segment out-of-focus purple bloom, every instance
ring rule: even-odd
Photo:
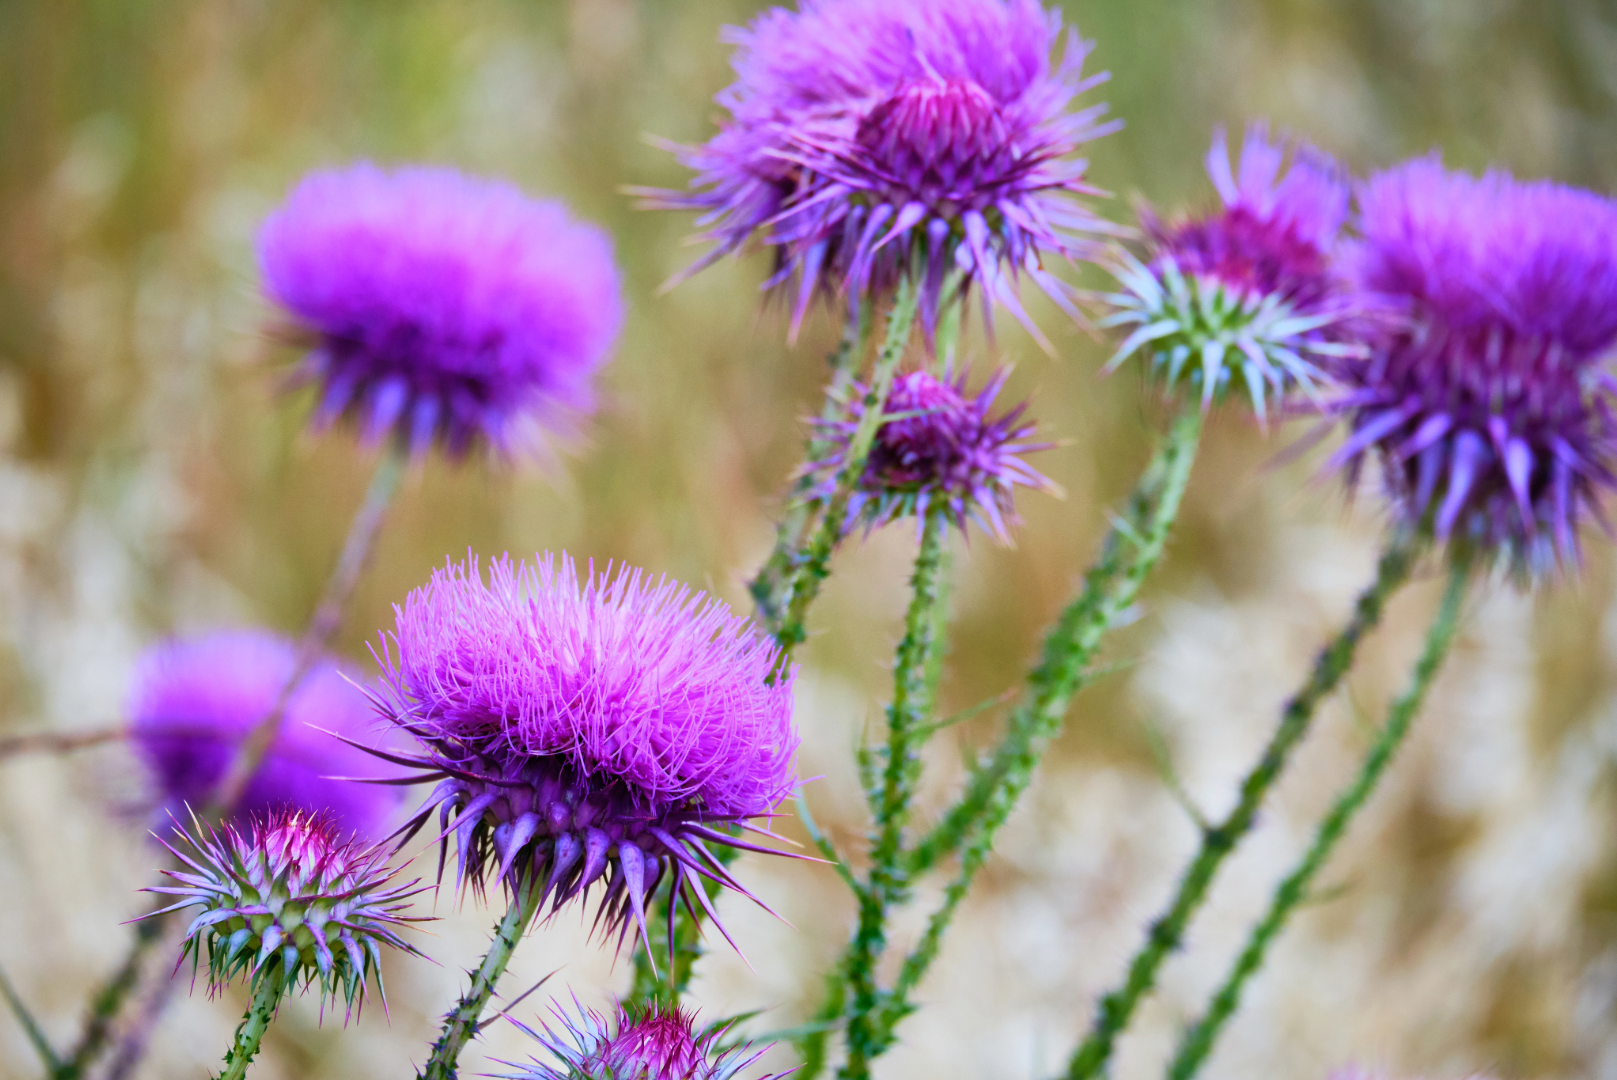
[[[318,985],[323,999],[344,998],[348,1012],[362,1004],[370,981],[381,991],[381,944],[421,954],[397,935],[397,928],[426,918],[401,915],[410,897],[429,890],[395,883],[397,872],[386,865],[386,851],[352,837],[344,839],[330,815],[282,810],[240,825],[233,822],[214,830],[195,819],[186,837],[190,853],[161,841],[186,869],[162,871],[178,884],[142,890],[182,899],[152,916],[197,905],[202,908],[187,931],[181,964],[188,955],[198,964],[205,954],[211,989],[219,990],[246,971],[254,987],[277,968],[287,990],[299,984]]]
[[[637,1014],[619,1006],[612,1020],[575,1002],[571,1011],[553,1005],[554,1022],[537,1030],[513,1020],[519,1028],[537,1041],[553,1061],[545,1062],[535,1058],[528,1064],[501,1062],[521,1071],[500,1075],[506,1080],[729,1080],[762,1056],[770,1047],[754,1048],[747,1044],[722,1047],[731,1024],[697,1032],[693,1015],[676,1008],[666,1011],[653,1004]],[[783,1074],[773,1074],[760,1080],[775,1080]]]
[[[1071,156],[1080,145],[1117,127],[1100,121],[1105,105],[1069,112],[1071,99],[1107,78],[1080,74],[1090,44],[1069,33],[1061,60],[1052,64],[1052,53],[1062,38],[1061,17],[1034,0],[803,0],[799,10],[769,9],[745,29],[731,30],[738,80],[717,97],[732,118],[706,145],[678,150],[682,161],[697,172],[690,193],[646,191],[650,206],[699,209],[715,246],[688,274],[741,247],[753,236],[775,251],[777,270],[769,285],[795,283],[794,331],[815,291],[847,292],[854,303],[891,289],[903,274],[921,273],[923,321],[932,326],[941,301],[976,284],[986,299],[998,300],[1043,341],[1016,299],[1015,281],[1024,272],[1076,317],[1066,286],[1047,272],[1041,257],[1089,258],[1098,248],[1087,236],[1111,230],[1074,196],[1102,194],[1084,182],[1085,162]]]
[[[1336,404],[1352,431],[1332,462],[1356,475],[1369,455],[1377,456],[1402,523],[1507,556],[1518,573],[1541,573],[1578,556],[1577,532],[1586,515],[1599,518],[1599,494],[1617,483],[1610,467],[1617,449],[1611,375],[1598,363],[1617,339],[1617,202],[1548,181],[1521,182],[1498,170],[1479,177],[1446,170],[1434,155],[1395,167],[1368,180],[1359,194],[1362,239],[1350,258],[1358,285],[1383,305],[1401,312],[1373,341],[1369,356],[1340,365],[1345,391]]]
[[[599,228],[575,220],[561,203],[531,199],[508,182],[470,177],[443,167],[407,167],[389,171],[363,164],[308,175],[263,226],[257,246],[266,293],[318,338],[299,372],[301,379],[319,383],[318,427],[348,415],[372,443],[393,434],[421,454],[435,438],[457,455],[481,440],[506,454],[532,444],[537,432],[593,407],[593,377],[608,355],[623,320],[623,303],[609,239]]]
[[[457,837],[460,882],[480,890],[490,877],[514,887],[536,875],[555,911],[609,872],[599,918],[622,939],[632,923],[645,932],[645,904],[665,874],[672,874],[672,897],[707,906],[702,877],[746,892],[710,852],[708,843],[765,851],[718,830],[769,814],[796,783],[793,760],[798,741],[791,715],[794,669],[777,671],[778,649],[720,602],[665,578],[656,580],[626,565],[580,576],[571,558],[546,556],[534,566],[497,559],[485,584],[477,560],[447,566],[397,608],[396,632],[383,648],[389,699],[378,703],[395,723],[421,741],[425,753],[385,755],[439,784],[402,832],[406,840],[438,811],[441,827]]]
[[[224,631],[161,643],[148,649],[138,661],[130,687],[127,710],[134,746],[153,774],[165,814],[183,815],[185,806],[199,809],[208,803],[249,731],[272,711],[296,665],[297,647],[293,642],[262,630]],[[277,808],[330,813],[339,827],[374,839],[399,801],[386,787],[337,779],[332,776],[376,777],[383,769],[374,757],[328,734],[335,733],[365,743],[378,726],[365,694],[346,679],[336,664],[326,661],[312,668],[291,696],[272,746],[244,791],[237,815],[261,815]]]
[[[1147,213],[1143,222],[1152,246],[1151,262],[1144,264],[1125,253],[1116,273],[1125,291],[1105,297],[1116,310],[1099,325],[1136,327],[1106,366],[1110,372],[1143,348],[1153,373],[1172,386],[1183,380],[1200,388],[1204,408],[1233,386],[1250,399],[1261,420],[1268,400],[1299,384],[1309,390],[1320,376],[1319,361],[1354,351],[1333,333],[1350,309],[1330,261],[1348,206],[1348,180],[1335,161],[1305,143],[1297,145],[1286,164],[1284,146],[1271,141],[1262,124],[1248,128],[1237,169],[1232,172],[1224,132],[1217,130],[1207,162],[1208,173],[1225,206],[1217,213],[1166,223]]]
[[[973,398],[966,395],[967,372],[941,380],[922,370],[896,377],[883,411],[893,417],[879,427],[864,472],[849,502],[849,526],[862,521],[867,531],[910,514],[923,520],[930,507],[938,506],[963,533],[970,519],[1004,543],[1009,543],[1008,526],[1018,524],[1012,490],[1019,485],[1055,492],[1060,488],[1022,460],[1022,455],[1054,447],[1053,443],[1028,441],[1036,425],[1022,420],[1027,404],[1022,402],[996,418],[988,414],[1010,371],[1002,368]],[[816,470],[819,495],[829,498],[863,411],[865,388],[857,383],[852,387],[850,414],[839,421],[813,421],[834,449]]]

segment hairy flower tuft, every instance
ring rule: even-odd
[[[1144,348],[1153,374],[1172,387],[1184,382],[1199,388],[1204,408],[1230,390],[1249,399],[1261,421],[1268,403],[1298,384],[1310,391],[1321,377],[1319,361],[1354,351],[1331,333],[1349,313],[1329,262],[1348,207],[1348,184],[1337,163],[1306,144],[1297,145],[1286,168],[1284,147],[1271,142],[1263,125],[1253,125],[1246,134],[1237,170],[1232,173],[1224,131],[1216,130],[1206,169],[1225,206],[1214,214],[1171,223],[1143,214],[1153,253],[1148,266],[1124,251],[1115,273],[1125,291],[1104,297],[1116,310],[1099,325],[1136,327],[1105,367],[1109,372]]]
[[[1066,285],[1047,272],[1042,257],[1088,258],[1099,250],[1090,236],[1112,230],[1075,197],[1101,194],[1084,181],[1085,162],[1072,156],[1081,145],[1119,126],[1100,122],[1105,106],[1068,111],[1074,97],[1106,79],[1080,73],[1090,44],[1068,33],[1060,61],[1050,59],[1062,36],[1061,17],[1034,0],[803,0],[798,11],[770,8],[745,29],[732,30],[737,81],[717,97],[731,118],[707,144],[676,151],[697,174],[688,192],[643,191],[652,207],[699,209],[715,247],[686,273],[693,273],[756,238],[775,252],[777,270],[769,286],[795,284],[794,333],[814,293],[846,293],[855,305],[872,294],[887,294],[904,275],[920,274],[923,321],[930,328],[942,302],[975,286],[1008,309],[1044,342],[1017,299],[1015,285],[1023,272],[1076,318]]]
[[[1599,519],[1598,498],[1617,483],[1611,468],[1617,449],[1612,377],[1600,363],[1617,339],[1617,203],[1593,193],[1545,181],[1521,182],[1498,170],[1479,177],[1446,170],[1435,155],[1396,167],[1371,178],[1359,193],[1362,239],[1351,255],[1358,287],[1400,315],[1372,339],[1370,355],[1340,365],[1344,392],[1333,405],[1352,430],[1332,462],[1355,476],[1372,454],[1378,461],[1401,523],[1503,556],[1519,574],[1538,574],[1578,557],[1577,529],[1588,515]]]
[[[481,441],[506,454],[534,443],[535,432],[593,406],[592,378],[607,356],[623,319],[623,304],[609,240],[600,229],[575,220],[561,203],[530,199],[510,183],[467,176],[450,169],[418,166],[391,170],[361,164],[307,176],[262,227],[257,250],[267,293],[317,339],[298,376],[320,384],[316,427],[349,416],[371,443],[393,434],[419,455],[436,439],[457,456]]]
[[[665,578],[655,580],[628,565],[580,575],[571,558],[546,556],[535,565],[496,560],[484,581],[476,558],[439,570],[398,609],[396,631],[384,646],[387,715],[425,747],[420,755],[387,755],[391,761],[422,770],[415,779],[440,783],[401,833],[407,841],[438,810],[441,828],[457,837],[460,883],[479,889],[492,877],[515,889],[530,877],[540,882],[555,911],[607,875],[598,921],[624,937],[633,923],[645,934],[645,905],[666,873],[672,876],[671,896],[708,907],[703,877],[746,893],[706,845],[713,843],[766,852],[723,831],[769,813],[796,784],[793,760],[798,741],[792,721],[792,670],[778,670],[779,650],[720,602]]]
[[[184,834],[190,854],[160,840],[186,869],[162,872],[179,884],[143,890],[183,899],[147,917],[195,906],[203,907],[187,931],[180,963],[189,955],[196,966],[205,953],[211,989],[219,990],[246,971],[255,989],[263,977],[278,976],[285,988],[317,986],[323,999],[335,1001],[340,994],[349,1012],[363,1003],[369,981],[381,992],[380,945],[387,945],[419,955],[395,930],[427,918],[403,915],[410,897],[426,891],[415,882],[399,885],[381,847],[362,844],[356,837],[343,840],[332,817],[285,810],[238,825],[233,823],[214,830],[193,817],[192,831]]]
[[[733,1022],[697,1031],[693,1015],[680,1009],[664,1010],[653,1004],[636,1013],[620,1005],[611,1019],[579,1005],[575,999],[571,1012],[553,1005],[554,1021],[539,1031],[513,1020],[519,1028],[537,1041],[553,1061],[545,1063],[534,1057],[527,1065],[501,1061],[519,1071],[500,1075],[506,1080],[729,1080],[768,1052],[769,1046],[755,1049],[749,1044],[723,1046]],[[783,1074],[772,1074],[759,1080],[777,1080]]]
[[[135,752],[147,765],[158,788],[162,819],[208,805],[249,731],[273,711],[297,665],[297,646],[292,641],[262,630],[228,630],[155,644],[138,659],[129,689],[127,711]],[[384,769],[374,757],[332,735],[364,742],[377,723],[366,696],[329,660],[312,667],[287,701],[282,722],[260,767],[247,784],[237,811],[240,816],[262,815],[276,809],[295,809],[310,814],[328,812],[340,828],[374,838],[398,804],[397,796],[385,787],[333,778],[334,774],[373,779]]]

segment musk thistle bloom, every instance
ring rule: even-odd
[[[1617,203],[1596,194],[1545,181],[1521,182],[1498,170],[1479,177],[1446,170],[1435,156],[1406,163],[1369,179],[1358,196],[1363,239],[1351,255],[1357,285],[1400,315],[1371,340],[1370,355],[1340,365],[1344,392],[1334,405],[1352,430],[1332,462],[1356,475],[1370,455],[1378,460],[1398,518],[1404,525],[1502,555],[1517,573],[1536,574],[1578,557],[1578,528],[1587,515],[1599,519],[1598,498],[1617,481],[1612,472],[1617,426],[1612,409],[1612,377],[1601,364],[1617,337]]]
[[[1224,132],[1217,130],[1207,162],[1208,173],[1225,206],[1216,213],[1171,223],[1143,214],[1152,250],[1149,265],[1124,252],[1116,274],[1125,291],[1104,297],[1116,310],[1099,325],[1136,327],[1105,368],[1112,371],[1142,348],[1148,354],[1151,373],[1172,387],[1182,382],[1199,387],[1204,409],[1217,397],[1232,390],[1249,398],[1261,421],[1270,397],[1278,398],[1297,384],[1308,390],[1321,375],[1319,361],[1353,351],[1330,333],[1349,313],[1329,262],[1348,206],[1348,183],[1339,166],[1311,146],[1297,145],[1284,169],[1285,148],[1271,141],[1262,125],[1248,128],[1236,171],[1231,170]]]
[[[748,1045],[720,1047],[730,1024],[697,1032],[692,1015],[678,1008],[666,1011],[653,1004],[636,1013],[620,1005],[611,1019],[575,1003],[571,1014],[559,1006],[554,1007],[555,1022],[539,1031],[513,1020],[519,1028],[537,1041],[554,1062],[549,1064],[534,1057],[528,1065],[502,1062],[521,1071],[499,1075],[508,1080],[729,1080],[759,1059],[770,1047],[755,1049]],[[774,1080],[782,1074],[773,1074],[760,1080]]]
[[[262,227],[257,248],[266,293],[316,339],[297,377],[320,385],[314,424],[323,428],[343,415],[358,422],[368,442],[394,435],[419,455],[436,439],[457,456],[481,441],[505,454],[531,444],[535,433],[592,407],[592,378],[606,359],[622,321],[623,306],[609,239],[600,229],[574,220],[561,203],[530,199],[511,184],[432,167],[382,168],[361,164],[307,176]]]
[[[135,752],[148,766],[160,795],[160,809],[170,815],[183,815],[185,806],[199,808],[209,803],[249,731],[273,711],[297,665],[297,645],[266,631],[236,630],[169,641],[150,647],[138,660],[129,690],[127,711]],[[327,812],[339,828],[375,838],[398,803],[397,797],[385,787],[330,778],[335,774],[372,779],[385,768],[371,755],[344,743],[332,733],[361,742],[377,723],[366,696],[329,660],[311,668],[287,701],[283,721],[259,769],[248,782],[236,813],[259,816],[276,809],[296,809],[308,814]]]
[[[180,963],[189,955],[195,968],[205,954],[210,988],[220,990],[245,971],[256,993],[266,979],[278,979],[282,993],[299,985],[317,986],[324,1002],[342,997],[349,1012],[363,1001],[371,981],[381,993],[380,945],[421,954],[396,934],[399,928],[426,918],[402,914],[410,897],[429,890],[396,882],[397,871],[386,866],[386,851],[351,837],[344,839],[330,815],[283,811],[213,830],[194,818],[192,830],[185,835],[190,854],[159,839],[185,868],[163,872],[179,884],[143,890],[182,898],[156,914],[197,906],[203,908],[188,928]]]
[[[1074,97],[1106,79],[1080,73],[1090,45],[1069,33],[1061,59],[1051,62],[1061,35],[1061,17],[1034,0],[802,0],[799,10],[769,9],[745,29],[732,30],[737,81],[717,96],[731,118],[706,145],[676,150],[697,175],[686,193],[645,191],[650,206],[700,210],[715,246],[687,275],[738,249],[754,236],[776,254],[772,286],[795,281],[794,331],[815,292],[846,292],[854,303],[871,293],[885,294],[905,275],[920,274],[923,323],[932,326],[941,302],[973,286],[1002,303],[1043,342],[1017,300],[1014,284],[1023,272],[1076,317],[1064,284],[1046,272],[1044,255],[1087,259],[1097,248],[1086,235],[1109,230],[1075,196],[1102,194],[1084,182],[1085,161],[1071,157],[1080,145],[1117,127],[1099,122],[1105,105],[1068,111]]]
[[[672,878],[670,897],[709,907],[703,877],[746,893],[709,849],[709,843],[767,852],[720,830],[769,814],[795,785],[792,686],[795,670],[777,671],[779,650],[716,599],[626,566],[580,574],[570,558],[546,556],[535,565],[496,559],[485,584],[477,560],[447,566],[397,608],[396,632],[383,645],[387,699],[378,703],[395,724],[421,741],[423,753],[385,755],[439,783],[401,833],[407,841],[437,810],[444,837],[455,834],[461,887],[501,880],[513,891],[537,886],[554,911],[605,878],[596,924],[624,939],[633,923],[645,936],[645,905],[665,874]]]
[[[1022,422],[1025,401],[995,418],[988,414],[1010,371],[1003,368],[973,397],[966,396],[967,373],[941,379],[921,370],[896,377],[883,411],[889,417],[878,430],[863,473],[849,501],[848,523],[863,522],[867,531],[910,514],[923,521],[929,509],[938,506],[963,533],[970,519],[1004,543],[1009,543],[1008,526],[1017,524],[1012,491],[1018,485],[1059,492],[1058,486],[1021,460],[1024,454],[1054,447],[1053,443],[1028,441],[1036,425]],[[853,385],[851,414],[842,419],[812,421],[834,448],[822,466],[816,467],[818,496],[830,497],[863,411],[864,387]]]

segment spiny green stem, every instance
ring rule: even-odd
[[[1407,690],[1390,706],[1387,722],[1368,752],[1353,783],[1342,792],[1320,824],[1311,845],[1300,864],[1279,884],[1267,913],[1253,929],[1247,943],[1226,980],[1215,995],[1205,1017],[1186,1032],[1167,1074],[1173,1080],[1190,1080],[1207,1057],[1227,1021],[1237,1009],[1245,982],[1260,968],[1268,948],[1294,909],[1306,898],[1311,883],[1343,835],[1352,818],[1368,799],[1408,732],[1456,635],[1469,582],[1469,566],[1463,557],[1451,562],[1448,586]]]
[[[543,895],[541,876],[536,871],[531,877],[525,878],[517,894],[513,895],[506,913],[495,929],[494,939],[477,970],[472,973],[471,984],[456,1006],[446,1017],[440,1037],[434,1045],[428,1064],[418,1076],[418,1080],[454,1080],[458,1075],[458,1057],[467,1042],[477,1035],[482,1017],[496,984],[504,972],[522,935],[532,923]]]
[[[790,661],[793,650],[807,638],[806,616],[829,572],[830,556],[844,532],[849,501],[862,475],[884,413],[884,408],[896,372],[908,345],[917,310],[918,288],[915,282],[908,277],[900,280],[887,322],[886,335],[862,404],[863,412],[851,438],[832,495],[792,577],[789,601],[776,637],[781,650],[782,671]]]
[[[1280,721],[1258,761],[1242,782],[1238,803],[1219,824],[1203,829],[1199,847],[1166,911],[1152,923],[1147,939],[1131,960],[1124,984],[1101,998],[1089,1035],[1074,1053],[1066,1075],[1071,1080],[1087,1080],[1100,1074],[1140,1000],[1151,990],[1160,967],[1181,942],[1188,923],[1205,898],[1217,870],[1252,827],[1262,802],[1282,773],[1289,753],[1308,732],[1320,702],[1335,689],[1352,665],[1361,638],[1379,622],[1387,599],[1408,579],[1416,554],[1413,544],[1403,538],[1393,540],[1379,560],[1375,581],[1359,596],[1349,622],[1318,655],[1307,682],[1286,704]]]
[[[849,949],[845,972],[851,995],[847,1027],[848,1058],[839,1075],[854,1080],[869,1076],[869,1061],[878,1051],[876,1014],[880,1006],[875,967],[886,946],[886,926],[889,909],[907,898],[909,880],[902,864],[902,838],[920,769],[916,735],[930,717],[934,685],[934,657],[940,649],[942,621],[937,610],[944,601],[949,520],[939,505],[928,510],[911,581],[912,597],[895,661],[893,701],[888,710],[888,736],[867,881],[858,893],[860,912],[858,928]]]
[[[262,1039],[272,1021],[285,988],[284,967],[276,960],[256,981],[250,1006],[235,1033],[232,1044],[224,1059],[224,1069],[217,1080],[242,1080],[252,1060],[257,1055]]]

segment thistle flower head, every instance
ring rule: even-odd
[[[265,630],[223,631],[160,643],[148,649],[138,660],[129,690],[127,710],[134,749],[154,777],[162,820],[208,804],[250,730],[273,711],[297,666],[297,645]],[[348,680],[336,664],[325,660],[309,670],[287,701],[281,724],[258,770],[249,781],[235,813],[241,816],[261,816],[272,810],[293,809],[309,814],[328,813],[339,828],[374,838],[398,804],[397,796],[382,786],[337,779],[333,776],[373,778],[385,769],[374,757],[332,735],[365,742],[376,722],[365,693]]]
[[[574,220],[562,204],[531,199],[509,183],[470,177],[446,168],[408,167],[390,171],[364,164],[308,175],[263,226],[257,247],[266,292],[315,338],[299,376],[320,386],[315,425],[324,426],[343,416],[358,421],[368,442],[394,435],[420,455],[435,439],[457,456],[481,441],[504,453],[531,443],[533,434],[593,405],[592,378],[607,356],[622,321],[623,307],[609,240],[598,228]]]
[[[645,904],[665,874],[673,875],[671,896],[707,906],[702,877],[745,892],[706,845],[753,846],[720,830],[769,813],[795,785],[791,670],[778,671],[778,650],[721,602],[626,566],[580,574],[571,559],[546,556],[535,565],[496,560],[485,583],[476,559],[444,568],[397,609],[397,630],[383,648],[389,699],[379,703],[394,722],[421,741],[423,753],[388,757],[439,784],[402,832],[407,840],[437,811],[445,834],[457,837],[460,882],[481,889],[491,877],[516,888],[528,877],[539,882],[554,911],[608,874],[597,922],[624,937],[633,923],[645,934]]]
[[[1144,223],[1153,250],[1149,265],[1124,252],[1115,272],[1124,290],[1106,298],[1116,310],[1100,325],[1136,327],[1106,366],[1110,372],[1143,348],[1153,373],[1172,387],[1183,381],[1200,388],[1204,409],[1217,397],[1232,390],[1249,399],[1261,420],[1268,402],[1298,384],[1309,389],[1320,375],[1319,360],[1352,350],[1330,333],[1348,314],[1329,261],[1347,210],[1348,186],[1341,169],[1331,159],[1308,145],[1298,145],[1285,165],[1285,148],[1271,141],[1263,126],[1248,129],[1236,170],[1232,172],[1223,130],[1216,131],[1206,169],[1225,206],[1213,214],[1167,223],[1146,212]]]
[[[1349,260],[1359,287],[1401,313],[1373,338],[1368,356],[1345,359],[1337,376],[1345,388],[1334,408],[1349,421],[1350,437],[1332,461],[1355,476],[1370,455],[1379,460],[1397,517],[1403,524],[1501,556],[1520,574],[1538,574],[1577,557],[1577,530],[1586,516],[1599,517],[1598,496],[1617,482],[1612,473],[1617,427],[1612,410],[1612,377],[1599,363],[1617,338],[1617,202],[1552,182],[1522,182],[1499,170],[1479,177],[1445,170],[1436,156],[1413,161],[1372,177],[1359,192],[1362,239]]]
[[[1036,425],[1023,421],[1025,402],[994,418],[989,415],[994,400],[1010,373],[1003,368],[973,397],[966,395],[968,372],[940,379],[922,370],[896,376],[884,407],[885,422],[879,427],[863,473],[849,503],[848,521],[871,529],[911,514],[921,520],[935,506],[963,533],[970,519],[1004,543],[1009,543],[1008,527],[1018,523],[1012,496],[1017,485],[1059,492],[1055,484],[1024,462],[1022,455],[1053,447],[1053,443],[1028,441]],[[856,383],[851,390],[849,414],[836,421],[812,421],[834,448],[817,471],[817,494],[827,499],[835,489],[863,411],[866,388]]]
[[[400,927],[425,918],[402,914],[418,883],[398,884],[382,849],[341,835],[329,814],[310,815],[294,809],[212,829],[193,818],[192,829],[184,835],[190,853],[161,841],[185,868],[164,873],[178,884],[144,890],[182,899],[162,911],[202,907],[188,929],[180,963],[189,955],[196,966],[205,954],[210,987],[219,990],[245,971],[255,988],[264,977],[278,975],[284,988],[317,986],[323,999],[335,1001],[340,994],[350,1012],[363,1002],[370,981],[381,991],[380,946],[385,945],[420,954],[396,934]]]
[[[846,292],[852,302],[889,292],[903,275],[920,275],[923,322],[932,326],[941,300],[975,286],[1004,305],[1043,342],[1016,298],[1015,283],[1024,272],[1076,317],[1064,285],[1045,271],[1044,255],[1085,258],[1097,250],[1090,236],[1108,230],[1075,196],[1098,193],[1084,182],[1085,162],[1071,156],[1080,145],[1115,128],[1099,121],[1105,106],[1069,111],[1073,98],[1106,78],[1080,74],[1090,44],[1069,33],[1060,60],[1051,57],[1062,37],[1060,16],[1033,0],[802,0],[796,12],[774,7],[732,35],[738,80],[717,97],[731,119],[706,145],[679,150],[681,160],[697,173],[689,193],[646,191],[651,206],[701,210],[715,248],[686,273],[695,272],[755,237],[774,251],[777,267],[771,286],[795,282],[794,331],[815,292]]]
[[[770,1047],[754,1049],[749,1045],[722,1047],[729,1023],[698,1032],[693,1015],[678,1008],[665,1010],[653,1004],[636,1013],[620,1005],[611,1019],[577,1005],[570,1011],[554,1006],[554,1022],[537,1030],[515,1021],[518,1027],[536,1040],[553,1061],[545,1063],[534,1057],[527,1065],[501,1061],[520,1071],[500,1075],[506,1080],[729,1080],[764,1054]],[[779,1073],[760,1080],[777,1080]]]

